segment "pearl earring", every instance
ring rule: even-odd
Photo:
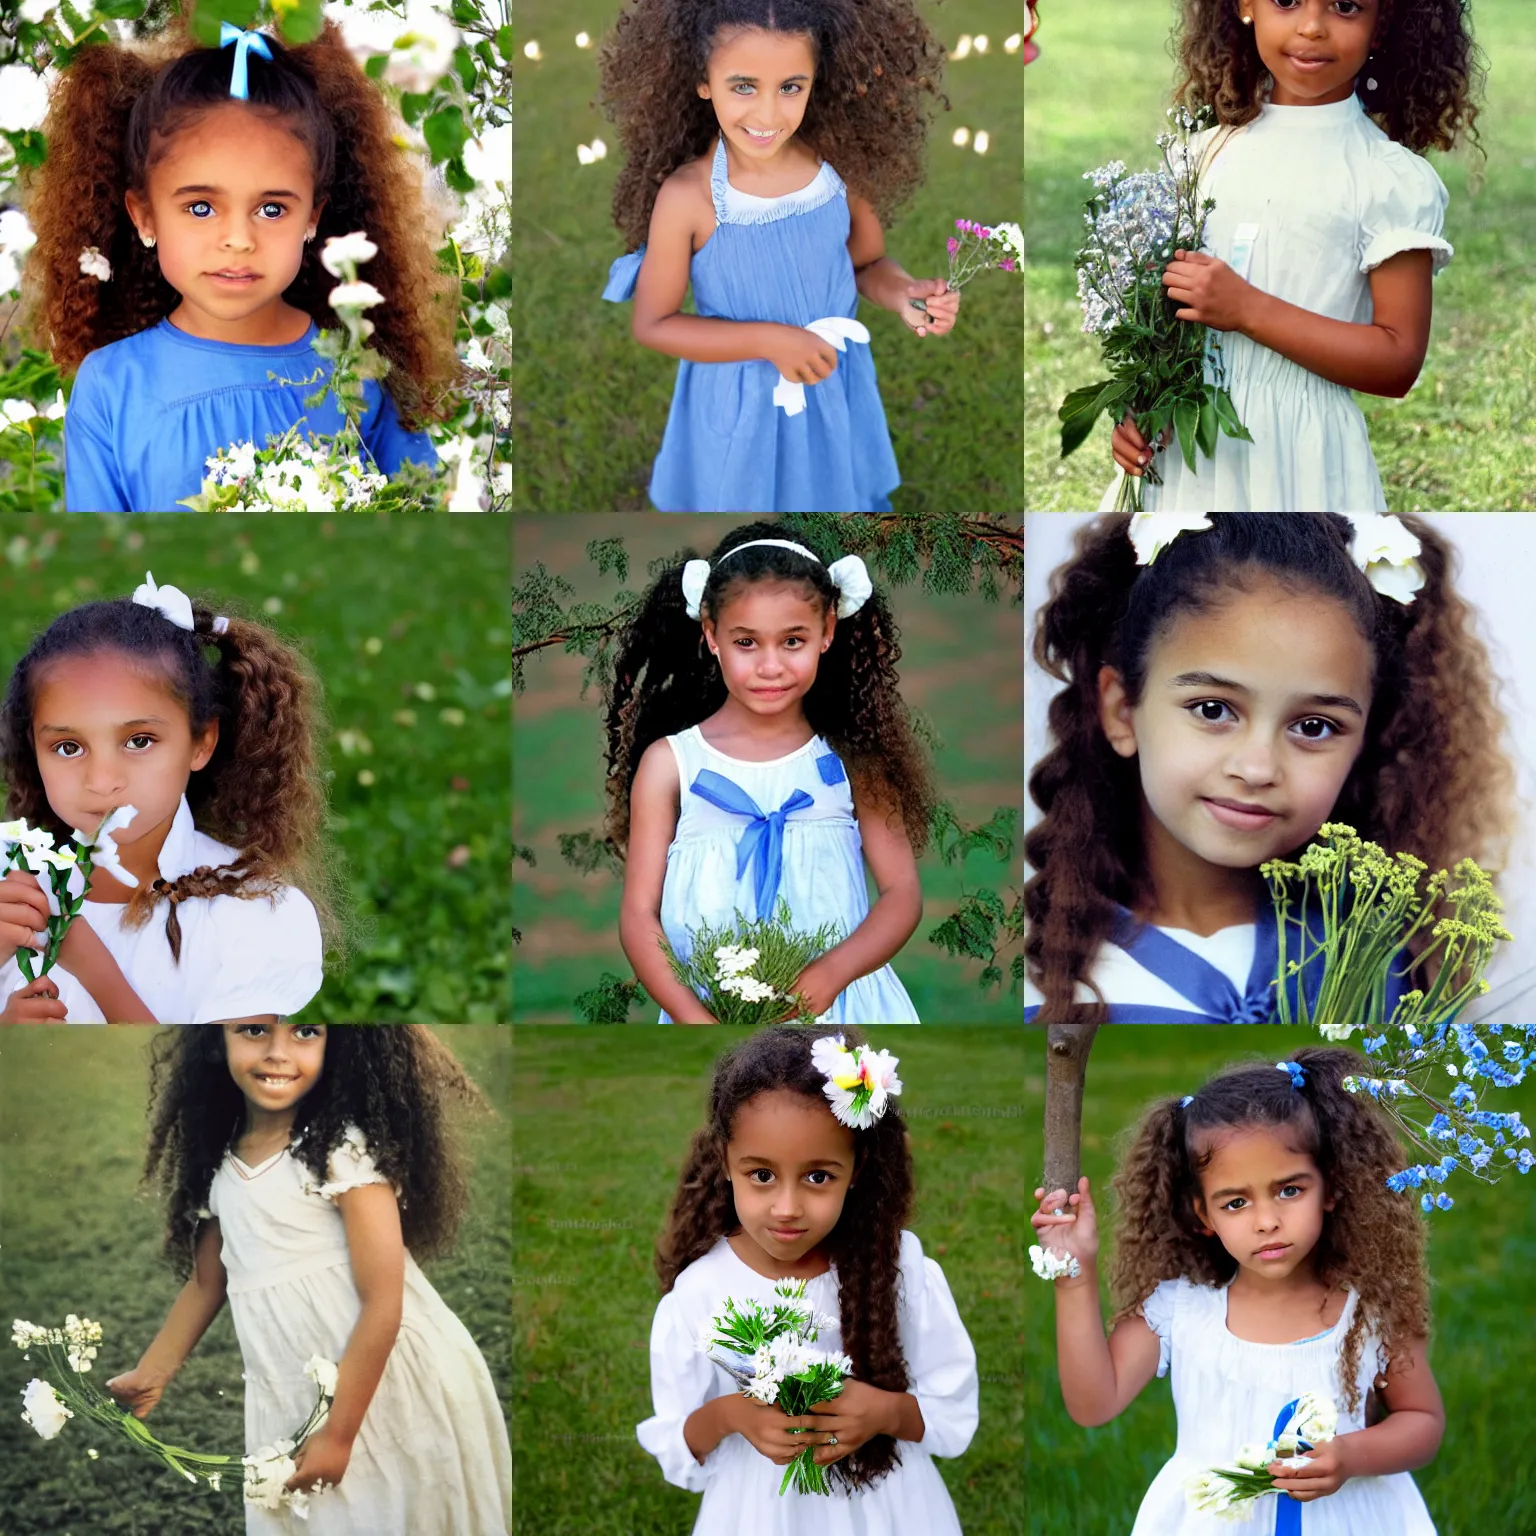
[[[156,244],[156,237],[152,235],[141,236],[142,242],[146,248],[154,248]]]
[[[1374,92],[1379,89],[1377,79],[1373,76],[1367,78],[1365,84],[1368,91]],[[1374,57],[1374,50],[1368,57],[1368,64]]]
[[[1246,26],[1252,24],[1252,17],[1248,15],[1241,16],[1242,24]]]

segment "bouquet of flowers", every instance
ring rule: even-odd
[[[738,912],[732,924],[689,930],[689,959],[681,960],[663,938],[662,944],[675,977],[704,1001],[715,1018],[722,1024],[760,1026],[784,1020],[787,1008],[797,1001],[791,987],[808,964],[839,942],[841,930],[829,923],[808,936],[791,928],[788,902],[780,898],[774,916],[749,922]]]
[[[815,1312],[805,1297],[805,1281],[781,1280],[774,1286],[774,1303],[750,1302],[742,1307],[728,1297],[722,1310],[710,1318],[700,1334],[698,1348],[728,1372],[746,1396],[780,1407],[788,1416],[797,1417],[838,1396],[853,1364],[847,1355],[812,1347],[821,1330],[835,1326],[837,1320]],[[815,1446],[808,1446],[787,1466],[779,1490],[781,1497],[793,1482],[797,1492],[830,1494],[825,1469],[814,1462]]]
[[[22,1417],[45,1440],[55,1440],[71,1418],[86,1417],[126,1436],[133,1444],[194,1484],[201,1480],[219,1492],[223,1477],[236,1466],[242,1467],[245,1502],[267,1509],[288,1508],[307,1521],[310,1495],[300,1490],[289,1492],[284,1485],[297,1469],[290,1452],[325,1422],[337,1386],[337,1366],[332,1362],[314,1356],[305,1371],[317,1388],[317,1403],[292,1440],[281,1440],[249,1457],[199,1454],[161,1441],[136,1417],[104,1394],[87,1378],[104,1336],[100,1324],[69,1314],[62,1329],[43,1328],[20,1319],[14,1320],[12,1341],[30,1361],[32,1349],[41,1350],[57,1384],[35,1377],[21,1394],[25,1405]]]
[[[105,869],[124,885],[137,886],[137,878],[121,866],[115,842],[108,835],[129,825],[138,813],[133,806],[123,806],[108,814],[92,836],[78,830],[73,832],[74,847],[56,848],[52,832],[30,826],[23,820],[0,823],[0,879],[11,870],[25,868],[37,876],[50,907],[46,944],[37,974],[33,974],[34,952],[22,947],[16,951],[17,964],[28,983],[47,973],[56,961],[69,926],[78,915],[94,868]]]
[[[1296,864],[1276,859],[1260,865],[1276,910],[1278,932],[1277,1023],[1318,1024],[1326,1033],[1360,1027],[1379,1028],[1385,1024],[1421,1030],[1452,1020],[1468,1000],[1489,990],[1482,977],[1497,942],[1513,937],[1501,924],[1502,903],[1486,874],[1470,858],[1458,862],[1453,873],[1461,883],[1454,890],[1444,869],[1430,876],[1421,896],[1418,885],[1427,865],[1409,853],[1390,856],[1343,823],[1326,823]],[[1406,961],[1409,941],[1428,925],[1433,942],[1417,958],[1439,964],[1430,992],[1410,990],[1399,1000],[1390,1020],[1385,1018],[1387,983],[1395,965]],[[1299,987],[1299,1017],[1293,1017],[1285,983],[1321,954],[1325,971],[1317,1001],[1310,1005]],[[1322,920],[1322,938],[1314,939],[1308,924],[1309,904],[1315,902]],[[1288,930],[1300,930],[1299,956],[1288,960]],[[1289,916],[1296,899],[1291,883],[1299,884],[1299,914],[1294,923]],[[1450,903],[1452,915],[1434,919],[1441,901]]]
[[[989,227],[972,220],[958,219],[954,222],[957,235],[948,237],[946,245],[949,260],[948,287],[954,293],[979,273],[994,268],[1011,273],[1021,270],[1024,253],[1023,232],[1017,222],[1007,222]],[[915,298],[908,301],[911,306],[926,313],[926,300]]]
[[[1063,458],[1083,444],[1103,410],[1114,420],[1130,409],[1147,441],[1154,443],[1167,428],[1174,427],[1187,467],[1194,473],[1196,448],[1207,457],[1214,456],[1218,433],[1252,442],[1227,391],[1219,340],[1203,325],[1179,320],[1162,284],[1162,273],[1177,249],[1199,251],[1214,200],[1198,197],[1198,165],[1189,154],[1189,136],[1207,124],[1209,109],[1192,114],[1180,106],[1167,113],[1178,131],[1157,137],[1164,168],[1130,175],[1119,160],[1084,174],[1096,187],[1083,218],[1089,234],[1075,260],[1084,331],[1098,335],[1111,378],[1071,391],[1059,409]],[[1141,510],[1141,479],[1128,475],[1117,499],[1117,510]],[[1142,478],[1161,484],[1154,458]]]
[[[1245,1446],[1237,1453],[1235,1466],[1215,1468],[1188,1478],[1185,1485],[1188,1502],[1199,1512],[1245,1521],[1251,1513],[1246,1506],[1276,1489],[1273,1478],[1266,1468],[1277,1461],[1293,1466],[1306,1464],[1302,1453],[1336,1437],[1338,1415],[1335,1404],[1323,1394],[1305,1393],[1282,1410],[1274,1438],[1268,1443]]]

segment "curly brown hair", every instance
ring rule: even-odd
[[[271,895],[280,884],[294,885],[310,897],[331,947],[345,948],[346,898],[338,861],[324,839],[324,788],[315,749],[323,734],[320,685],[306,659],[265,625],[230,613],[222,633],[214,630],[215,612],[203,599],[193,599],[194,630],[185,631],[148,606],[121,598],[84,604],[61,615],[36,637],[11,674],[0,716],[0,769],[5,776],[7,814],[68,840],[72,829],[50,807],[39,770],[33,734],[34,703],[40,676],[61,657],[117,653],[150,668],[187,713],[194,738],[217,720],[219,738],[208,764],[190,776],[185,792],[197,829],[240,850],[235,864],[200,868],[173,881],[159,879],[136,888],[126,908],[125,923],[140,928],[163,899],[167,902],[166,937],[178,962],[181,933],[176,907],[186,898],[231,895],[248,900]]]
[[[909,1221],[914,1196],[912,1163],[905,1126],[895,1102],[888,1100],[884,1114],[869,1127],[855,1132],[856,1178],[825,1247],[837,1271],[842,1346],[860,1379],[888,1391],[903,1392],[910,1385],[897,1322],[900,1234]],[[725,1156],[738,1110],[759,1094],[788,1089],[826,1109],[825,1078],[812,1062],[811,1043],[821,1032],[818,1026],[776,1026],[756,1032],[717,1057],[709,1093],[706,1122],[692,1138],[654,1261],[663,1292],[670,1292],[682,1271],[739,1228]],[[850,1488],[871,1484],[900,1462],[895,1438],[880,1434],[831,1467],[833,1476]],[[845,1025],[840,1030],[848,1048],[868,1043],[859,1029]]]
[[[708,61],[722,32],[749,29],[809,36],[815,58],[815,75],[798,138],[835,168],[852,191],[868,200],[886,225],[922,182],[930,96],[949,104],[938,88],[944,52],[910,0],[633,0],[602,45],[599,56],[601,106],[615,123],[625,159],[613,193],[613,215],[630,252],[645,242],[658,189],[675,170],[704,154],[720,131],[713,106],[695,93],[707,76]]]
[[[352,1124],[360,1128],[375,1166],[399,1191],[403,1243],[418,1260],[450,1251],[468,1203],[468,1179],[447,1115],[452,1100],[484,1110],[487,1101],[448,1048],[424,1025],[331,1025],[326,1027],[324,1067],[317,1084],[296,1106],[293,1155],[322,1183],[329,1178],[328,1159]],[[149,1142],[141,1184],[157,1182],[167,1207],[163,1254],[181,1278],[192,1272],[200,1210],[206,1209],[214,1173],[245,1130],[246,1100],[229,1072],[223,1024],[172,1026],[150,1040]]]
[[[899,813],[915,855],[926,847],[935,797],[927,758],[898,690],[899,631],[878,588],[855,614],[839,621],[803,705],[808,723],[839,753],[854,789],[872,803]],[[681,582],[683,563],[695,555],[691,550],[661,570],[620,638],[605,716],[609,842],[619,852],[628,844],[630,792],[643,752],[655,741],[698,724],[720,708],[728,696],[718,665],[705,645],[699,620],[688,618]],[[757,546],[721,563],[728,550],[758,539],[783,538],[783,527],[761,520],[730,530],[709,556],[711,569],[699,610],[715,619],[739,587],[762,580],[802,584],[825,613],[835,610],[838,595],[824,563],[776,546]],[[837,554],[824,548],[817,553],[835,559]]]
[[[1480,90],[1485,75],[1470,30],[1469,0],[1382,0],[1370,68],[1356,83],[1363,106],[1390,138],[1418,153],[1433,147],[1449,152],[1463,133],[1469,133],[1481,148],[1475,124],[1479,112],[1472,95]],[[1182,15],[1174,33],[1182,75],[1173,98],[1189,108],[1212,107],[1219,124],[1237,126],[1253,121],[1260,113],[1261,87],[1270,79],[1249,27],[1242,25],[1236,0],[1182,0]],[[1379,82],[1373,91],[1366,83],[1368,77]]]
[[[87,353],[155,326],[181,299],[162,275],[156,252],[143,246],[124,202],[127,191],[147,200],[149,175],[179,133],[192,132],[211,108],[229,106],[232,49],[196,47],[180,12],[147,44],[94,43],[83,48],[59,77],[42,130],[48,144],[47,160],[21,175],[22,199],[38,241],[24,268],[21,326],[33,345],[50,353],[63,374],[73,377]],[[375,83],[362,73],[333,20],[314,42],[291,48],[264,33],[272,60],[248,56],[249,109],[283,125],[310,150],[317,201],[328,198],[300,269],[283,298],[325,328],[337,325],[327,297],[335,282],[319,259],[328,238],[363,229],[378,248],[366,276],[389,300],[371,312],[376,329],[369,343],[392,364],[384,381],[406,431],[453,416],[462,369],[454,346],[457,280],[439,269],[434,249],[442,217],[426,207],[421,171],[394,142],[403,131]],[[105,283],[81,273],[79,253],[92,245],[108,259],[113,278]]]
[[[1230,1066],[1199,1089],[1185,1107],[1178,1096],[1159,1100],[1148,1108],[1131,1134],[1112,1184],[1117,1203],[1116,1246],[1110,1277],[1115,1322],[1136,1313],[1161,1281],[1181,1278],[1214,1287],[1230,1281],[1239,1266],[1217,1237],[1203,1235],[1193,1201],[1201,1194],[1200,1173],[1211,1159],[1219,1133],[1236,1128],[1277,1127],[1296,1137],[1296,1149],[1314,1159],[1334,1204],[1311,1256],[1317,1278],[1330,1291],[1348,1287],[1360,1298],[1341,1348],[1341,1383],[1351,1411],[1360,1407],[1357,1375],[1365,1335],[1373,1330],[1384,1344],[1387,1366],[1414,1340],[1430,1335],[1430,1303],[1424,1226],[1408,1197],[1390,1192],[1385,1180],[1408,1164],[1388,1120],[1369,1099],[1346,1092],[1341,1082],[1351,1074],[1370,1075],[1369,1062],[1353,1050],[1312,1046],[1294,1053],[1305,1079],[1299,1090],[1271,1064]]]
[[[1424,586],[1407,607],[1375,592],[1349,554],[1353,525],[1333,513],[1215,514],[1211,530],[1178,538],[1148,567],[1138,567],[1125,514],[1096,518],[1078,533],[1074,557],[1054,572],[1033,640],[1034,659],[1046,673],[1068,685],[1052,697],[1047,714],[1052,746],[1029,775],[1030,794],[1044,815],[1025,837],[1025,853],[1036,872],[1026,884],[1026,957],[1031,981],[1044,994],[1039,1023],[1105,1023],[1105,1004],[1072,1001],[1078,980],[1092,986],[1090,967],[1117,919],[1117,904],[1130,908],[1150,895],[1143,855],[1138,764],[1113,752],[1100,725],[1097,675],[1104,664],[1120,672],[1131,705],[1139,703],[1152,645],[1181,612],[1201,612],[1261,574],[1341,602],[1374,652],[1374,689],[1366,740],[1330,815],[1391,852],[1412,851],[1435,871],[1473,857],[1491,874],[1503,868],[1513,822],[1514,770],[1498,743],[1504,722],[1486,649],[1474,630],[1474,612],[1453,587],[1455,551],[1428,523],[1406,514],[1401,520],[1420,540]]]

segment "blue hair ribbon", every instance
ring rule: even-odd
[[[222,22],[220,32],[220,48],[228,47],[233,42],[236,46],[229,93],[232,98],[248,100],[248,54],[253,51],[270,61],[272,56],[266,38],[259,32],[242,30],[227,22]]]
[[[1275,1064],[1277,1069],[1287,1071],[1290,1077],[1292,1090],[1300,1090],[1305,1084],[1305,1071],[1300,1065],[1294,1062],[1283,1061]]]

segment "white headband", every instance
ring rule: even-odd
[[[836,612],[838,618],[848,618],[859,610],[872,593],[873,587],[864,563],[858,555],[848,555],[839,559],[826,569],[839,595]],[[696,559],[684,564],[681,580],[688,618],[700,619],[700,601],[711,570],[708,560]],[[771,546],[789,549],[816,563],[822,563],[813,551],[797,543],[779,539],[761,539],[743,542],[721,556],[721,561],[740,550],[756,546]]]
[[[190,597],[173,585],[156,586],[151,572],[146,571],[146,582],[135,590],[132,600],[135,604],[155,609],[166,619],[186,631],[194,630],[194,618]],[[228,626],[228,617],[220,616],[213,619],[212,630],[216,635],[226,633]]]

